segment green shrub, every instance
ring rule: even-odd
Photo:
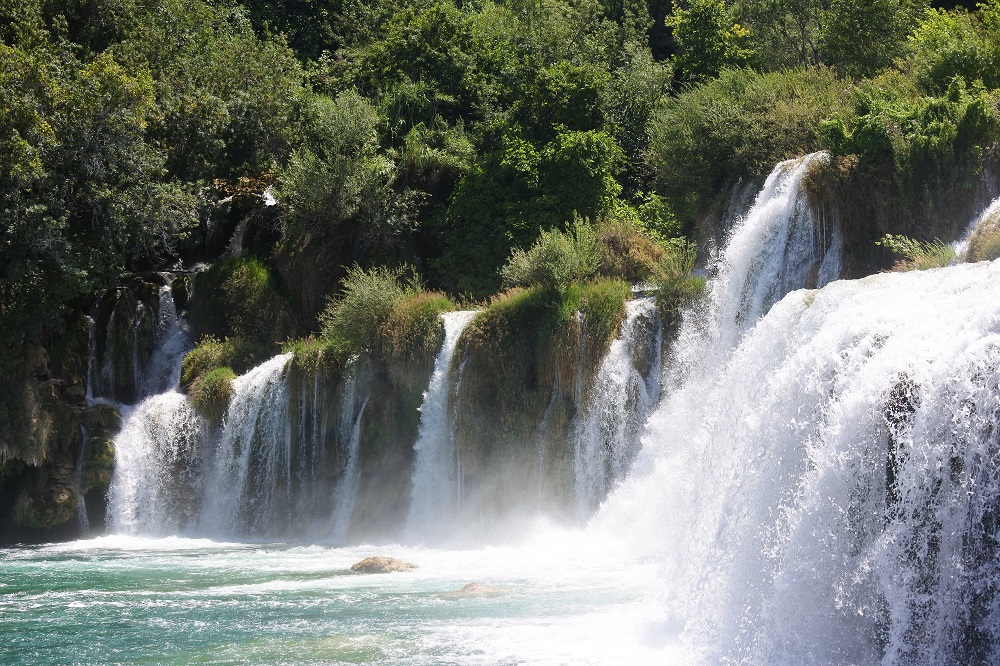
[[[271,346],[272,350],[276,349],[275,343],[294,334],[295,324],[291,310],[275,276],[261,260],[251,257],[232,257],[220,261],[196,277],[195,284],[196,297],[192,302],[192,314],[195,322],[201,332],[221,337],[236,336]]]
[[[888,234],[875,244],[886,248],[894,253],[903,257],[894,264],[892,270],[897,271],[923,270],[951,265],[955,260],[955,251],[951,246],[935,239],[927,242],[918,241],[905,236]]]
[[[589,338],[599,347],[604,347],[616,337],[625,315],[625,303],[632,298],[631,286],[625,281],[620,279],[603,279],[581,285],[581,295],[579,309],[583,317],[583,323]]]
[[[197,379],[220,367],[229,367],[241,374],[268,358],[272,351],[268,346],[237,337],[220,340],[212,336],[205,336],[195,348],[186,355],[182,363],[181,386],[189,386]]]
[[[293,353],[292,365],[300,370],[311,371],[328,371],[340,368],[351,354],[343,340],[311,336],[287,341],[282,346],[282,353]]]
[[[381,267],[365,270],[356,265],[349,269],[343,280],[341,293],[338,297],[330,299],[320,318],[322,337],[328,340],[342,340],[352,351],[377,351],[382,325],[389,319],[397,305],[405,299],[420,292],[421,288],[408,267],[395,268]]]
[[[706,279],[693,274],[696,257],[696,247],[684,239],[674,239],[667,245],[666,250],[659,263],[657,272],[653,280],[656,287],[656,296],[658,305],[669,323],[675,322],[681,308],[698,298],[704,293]]]
[[[445,295],[439,292],[421,292],[412,294],[397,304],[380,330],[380,346],[385,354],[392,357],[413,359],[423,357],[433,356],[441,344],[444,330],[440,314],[456,309],[454,303]]]
[[[970,238],[965,260],[972,262],[983,261],[990,261],[1000,258],[1000,214],[996,214],[990,218],[981,222]]]
[[[633,210],[629,208],[614,216],[600,220],[595,228],[600,259],[599,274],[605,277],[616,277],[632,282],[648,281],[656,272],[660,260],[664,252],[663,243],[667,240],[643,227]]]
[[[909,40],[910,54],[905,65],[907,70],[925,91],[938,95],[943,94],[955,76],[961,76],[967,81],[981,80],[988,88],[996,88],[1000,83],[1000,35],[988,25],[997,18],[997,3],[993,2],[991,7],[983,6],[980,13],[970,13],[958,8],[951,11],[931,9]]]
[[[543,230],[534,245],[528,250],[515,249],[501,271],[504,284],[507,288],[538,285],[555,289],[561,293],[565,292],[571,282],[584,280],[594,275],[600,266],[600,257],[594,228],[585,220],[577,218],[566,232],[557,229]]]
[[[762,74],[747,70],[726,70],[716,79],[684,91],[676,97],[665,98],[653,113],[649,124],[650,144],[648,159],[660,191],[669,201],[674,211],[685,225],[693,224],[708,201],[729,182],[741,178],[761,178],[767,175],[779,161],[818,150],[821,146],[819,127],[820,121],[846,108],[848,82],[839,80],[831,69],[819,67]]]
[[[224,415],[233,392],[232,382],[237,376],[230,367],[220,367],[196,379],[191,385],[188,393],[190,401],[203,417],[217,423]]]

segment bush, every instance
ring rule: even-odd
[[[693,224],[704,205],[729,182],[739,178],[761,178],[767,175],[779,161],[818,150],[821,146],[819,122],[846,107],[847,82],[838,79],[831,69],[818,67],[763,74],[747,70],[726,70],[716,79],[664,100],[653,113],[649,124],[650,144],[648,159],[660,190],[685,225]]]
[[[399,302],[392,311],[380,331],[380,346],[385,354],[392,357],[412,359],[433,356],[441,344],[444,332],[441,314],[455,309],[454,303],[445,295],[439,292],[417,292]]]
[[[198,411],[207,419],[214,422],[220,421],[226,410],[233,392],[232,382],[237,376],[230,367],[219,367],[194,381],[190,387],[188,394],[191,402]]]
[[[905,67],[925,91],[938,95],[944,93],[953,78],[960,75],[967,81],[981,80],[988,88],[996,88],[1000,83],[1000,36],[988,27],[989,20],[995,20],[997,10],[984,7],[982,15],[972,14],[960,9],[950,11],[930,9],[925,19],[911,37],[909,43],[911,53]]]
[[[234,257],[220,260],[208,270],[197,275],[194,286],[199,296],[192,301],[192,316],[199,330],[206,334],[222,337],[240,337],[250,342],[276,349],[275,343],[292,335],[296,327],[292,312],[275,276],[261,260],[251,257]]]
[[[915,270],[923,270],[951,265],[955,260],[955,252],[952,247],[938,240],[924,242],[912,239],[905,236],[888,234],[875,244],[890,249],[893,253],[904,257],[893,265],[892,270],[897,272]]]
[[[596,235],[591,225],[585,220],[577,218],[566,232],[557,229],[543,230],[534,245],[527,251],[515,249],[501,271],[504,284],[507,288],[540,285],[564,293],[571,282],[584,280],[594,275],[600,266],[600,259]]]
[[[186,355],[182,363],[181,386],[190,386],[198,379],[221,367],[230,367],[242,374],[267,358],[271,350],[242,338],[227,338],[220,340],[213,336],[205,336],[195,348]]]
[[[655,273],[664,251],[662,243],[668,241],[658,234],[649,232],[631,208],[625,208],[621,213],[612,217],[603,219],[595,226],[600,258],[599,274],[606,277],[615,277],[634,282],[648,281]]]
[[[622,279],[604,279],[582,285],[579,309],[583,317],[583,322],[589,339],[596,343],[598,347],[604,347],[615,338],[625,315],[625,303],[632,298],[631,286]]]
[[[990,261],[1000,258],[1000,211],[980,222],[970,238],[966,254],[966,261],[974,262],[981,261]]]
[[[693,274],[696,257],[696,247],[684,239],[673,239],[667,246],[658,266],[654,280],[657,302],[668,323],[675,323],[681,309],[685,306],[701,296],[704,292],[706,279]]]
[[[356,265],[349,269],[342,282],[342,292],[340,296],[329,300],[325,310],[320,316],[323,338],[330,340],[340,340],[355,352],[366,351],[378,351],[381,327],[388,320],[399,303],[421,291],[420,284],[412,276],[412,269],[405,267],[395,268],[377,267],[367,271]]]

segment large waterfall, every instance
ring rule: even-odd
[[[398,385],[371,361],[356,357],[331,376],[302,371],[290,355],[277,356],[238,378],[223,422],[210,426],[175,389],[149,397],[129,412],[119,438],[109,511],[113,533],[335,542],[338,548],[160,542],[152,549],[189,548],[214,560],[220,582],[208,593],[185,590],[177,603],[191,612],[190,596],[203,595],[211,612],[251,609],[236,621],[287,661],[345,661],[392,663],[967,664],[1000,664],[1000,261],[839,281],[841,242],[835,215],[816,215],[804,183],[828,156],[820,153],[779,164],[710,264],[707,298],[685,312],[672,344],[650,298],[630,301],[617,337],[587,371],[583,337],[567,346],[554,380],[537,378],[530,424],[494,421],[532,439],[524,446],[455,420],[473,413],[464,388],[484,378],[469,350],[485,335],[468,312],[443,316],[444,337],[428,379],[429,357],[405,402],[385,399]],[[544,511],[561,492],[569,505],[544,517],[513,512],[520,532],[508,544],[469,550],[427,548],[459,522],[508,520],[507,505]],[[421,565],[415,572],[372,577],[342,575],[372,547],[353,547],[370,533],[384,548]],[[398,520],[358,538],[357,523],[397,509]],[[171,555],[156,561],[190,580],[190,559]],[[270,639],[260,618],[273,613],[290,620]],[[559,527],[567,513],[592,517],[585,529]],[[230,586],[232,561],[246,579]],[[480,436],[492,449],[474,460]],[[548,487],[553,468],[568,473]],[[113,311],[91,329],[98,336]],[[91,367],[97,387],[103,364]]]
[[[697,648],[705,660],[732,663],[997,663],[1000,613],[996,515],[1000,509],[1000,428],[1000,265],[993,263],[871,277],[788,294],[758,321],[748,321],[732,303],[750,290],[714,286],[712,309],[737,316],[713,320],[719,337],[683,336],[677,353],[692,363],[683,385],[668,395],[653,415],[630,479],[612,496],[594,522],[595,532],[609,531],[629,541],[632,552],[653,554],[661,563],[662,603],[681,632],[674,638]],[[724,255],[719,278],[749,274],[729,267],[754,265],[767,248],[742,250],[731,242]],[[732,351],[716,339],[737,341]]]

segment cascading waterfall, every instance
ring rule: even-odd
[[[108,495],[108,522],[110,531],[121,534],[168,535],[193,526],[197,520],[202,488],[201,444],[206,425],[182,393],[170,391],[148,398],[127,412],[121,431],[115,439],[116,465]]]
[[[350,368],[342,399],[337,431],[340,447],[344,452],[344,463],[335,488],[332,521],[332,538],[338,544],[346,541],[359,485],[359,452],[362,418],[370,397],[370,387],[361,385],[365,382],[358,376],[361,372],[356,363]]]
[[[691,646],[708,662],[792,664],[810,663],[997,663],[1000,656],[1000,577],[996,571],[1000,492],[1000,314],[1000,262],[901,274],[886,274],[788,294],[755,324],[740,315],[758,289],[738,288],[763,260],[748,255],[774,256],[775,249],[730,244],[711,294],[719,338],[739,341],[731,352],[711,339],[682,330],[679,353],[697,364],[654,412],[631,477],[614,492],[591,525],[597,534],[610,531],[629,541],[633,553],[656,555],[662,564],[660,599],[673,626],[684,627],[674,639]],[[736,230],[734,242],[749,231]]]
[[[834,223],[825,224],[814,215],[803,181],[812,170],[829,160],[828,153],[820,152],[778,164],[769,176],[751,208],[730,233],[729,240],[715,267],[707,303],[700,312],[688,312],[671,356],[668,389],[679,386],[694,367],[704,374],[708,364],[725,360],[738,342],[742,333],[755,324],[775,302],[791,290],[807,287],[820,287],[839,277],[842,245],[839,227]]]
[[[660,395],[660,351],[662,344],[662,326],[654,298],[645,298],[629,301],[621,334],[611,345],[598,370],[587,406],[575,428],[575,466],[576,492],[579,514],[584,518],[591,516],[614,483],[624,477],[639,448],[642,427]],[[648,356],[646,368],[637,368],[637,360]]]
[[[688,640],[717,647],[719,660],[760,663],[800,663],[802,654],[824,663],[997,663],[1000,635],[997,517],[1000,513],[1000,440],[1000,293],[1000,266],[997,262],[835,283],[818,292],[795,292],[784,299],[747,335],[721,373],[671,397],[655,415],[645,442],[645,469],[617,492],[596,522],[608,527],[626,523],[637,548],[660,551],[671,589],[665,600],[683,620]]]
[[[166,284],[159,289],[157,322],[154,332],[154,349],[144,370],[141,383],[137,384],[137,390],[140,398],[166,391],[179,385],[180,380],[181,362],[184,356],[193,347],[186,321],[178,315],[170,284],[169,275]]]
[[[445,340],[435,360],[433,371],[420,409],[421,415],[418,438],[414,446],[416,457],[412,481],[411,504],[406,526],[407,537],[411,539],[423,539],[439,537],[455,510],[456,482],[453,425],[449,410],[451,392],[450,371],[452,358],[461,334],[478,312],[474,311],[461,311],[443,314]]]
[[[76,465],[74,469],[74,483],[77,494],[77,522],[80,534],[85,534],[90,530],[90,526],[83,489],[83,484],[87,449],[89,441],[89,434],[85,426],[80,425],[80,448]]]
[[[275,357],[234,380],[233,395],[223,421],[224,425],[217,445],[208,487],[202,527],[214,534],[240,535],[271,534],[282,521],[288,525],[292,506],[292,436],[289,421],[289,390],[284,371],[293,354],[284,354]]]

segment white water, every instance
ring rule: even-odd
[[[201,485],[200,447],[206,425],[183,395],[174,390],[145,399],[134,408],[126,409],[121,432],[115,438],[115,469],[108,495],[108,530],[116,534],[161,536],[174,534],[195,525]]]
[[[290,517],[292,482],[291,431],[289,425],[289,394],[284,372],[293,354],[283,354],[269,360],[233,381],[233,395],[223,420],[223,428],[214,454],[212,476],[206,490],[206,504],[202,526],[209,534],[248,535],[271,532]]]
[[[135,385],[139,399],[179,387],[180,382],[181,362],[186,354],[193,346],[186,321],[178,316],[168,276],[167,284],[160,288],[158,297],[159,301],[153,351],[141,375],[141,381]]]
[[[628,302],[626,316],[620,335],[611,345],[598,370],[588,403],[579,422],[575,424],[574,450],[575,485],[579,515],[585,519],[589,518],[614,484],[624,478],[640,446],[640,435],[649,413],[659,400],[662,326],[654,298],[644,298]],[[636,365],[636,359],[645,354],[651,357],[644,374]]]
[[[705,320],[684,324],[701,329],[681,336],[679,355],[690,363],[683,384],[666,397],[653,416],[631,477],[614,492],[591,525],[592,534],[625,539],[633,556],[650,556],[662,563],[659,601],[694,662],[771,664],[996,663],[1000,657],[1000,586],[996,518],[1000,509],[1000,440],[1000,264],[965,265],[917,273],[881,275],[788,294],[759,321],[742,316],[761,288],[732,288],[734,284],[753,285],[751,266],[765,263],[754,254],[773,255],[774,248],[734,243],[750,229],[740,228],[725,252],[710,306],[717,338],[704,335]]]
[[[346,541],[360,481],[359,454],[362,418],[370,396],[370,388],[364,380],[358,377],[361,371],[354,363],[349,371],[341,403],[341,409],[338,418],[338,434],[340,450],[344,451],[344,463],[334,494],[332,524],[332,537],[335,543],[342,543]]]
[[[452,384],[450,380],[451,360],[462,332],[476,315],[478,311],[461,311],[443,314],[445,339],[435,361],[431,377],[420,408],[421,416],[417,440],[414,446],[415,460],[412,484],[411,503],[406,526],[407,538],[412,541],[435,540],[441,538],[444,530],[454,515],[458,491],[456,475],[452,417],[449,410]]]
[[[671,360],[670,386],[674,389],[696,366],[700,372],[707,372],[712,364],[728,357],[743,333],[752,326],[785,294],[813,282],[820,287],[839,277],[842,245],[838,226],[818,220],[809,204],[802,182],[810,169],[829,159],[828,153],[820,152],[778,164],[766,181],[749,212],[736,224],[722,253],[714,268],[714,276],[710,283],[707,303],[700,313],[688,313]]]

